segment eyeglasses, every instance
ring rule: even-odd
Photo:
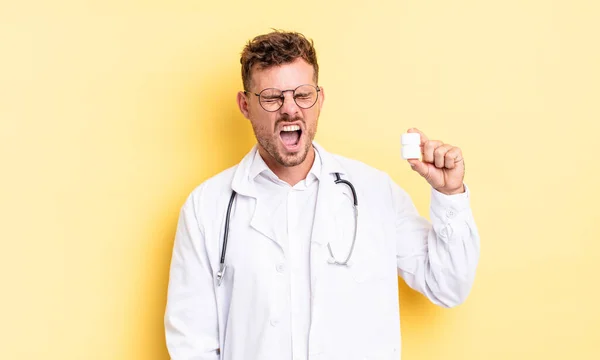
[[[317,100],[320,89],[317,87],[309,84],[299,85],[296,89],[290,90],[281,90],[274,88],[268,88],[263,90],[259,93],[255,93],[244,91],[245,94],[255,94],[259,99],[259,103],[263,109],[269,112],[274,112],[279,110],[283,105],[285,99],[284,94],[286,92],[293,92],[293,97],[294,101],[300,108],[307,109],[313,107]]]

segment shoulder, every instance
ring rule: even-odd
[[[329,154],[335,158],[346,172],[346,177],[351,183],[355,185],[356,190],[364,196],[377,200],[384,203],[388,203],[391,201],[403,201],[408,197],[408,193],[385,171],[362,161],[337,154]]]
[[[224,194],[230,193],[231,183],[235,172],[239,165],[238,163],[208,178],[196,186],[188,195],[184,204],[184,206],[191,206],[196,209],[210,207],[216,204],[218,204]]]
[[[390,181],[390,176],[384,171],[362,161],[337,154],[331,154],[348,173],[348,176],[354,178],[356,182],[381,183],[386,183]]]

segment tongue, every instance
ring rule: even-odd
[[[286,146],[291,146],[296,145],[299,139],[299,131],[282,131],[280,135],[283,142]]]

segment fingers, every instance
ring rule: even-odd
[[[441,141],[437,140],[429,140],[428,138],[423,132],[416,128],[411,128],[406,131],[412,133],[419,133],[421,140],[422,161],[414,160],[408,160],[414,170],[426,178],[430,170],[426,163],[432,163],[436,168],[443,169],[441,168],[454,169],[458,163],[463,162],[462,150],[449,144],[445,144]]]
[[[456,164],[462,161],[462,153],[460,149],[449,144],[444,144],[443,142],[435,140],[428,140],[423,147],[423,161],[433,163],[436,168],[444,168],[451,169],[455,168]]]
[[[435,140],[427,140],[423,145],[423,161],[430,163],[434,163],[436,154],[435,155],[435,150],[444,144],[443,143],[443,142]]]
[[[453,147],[447,151],[445,155],[444,160],[444,166],[449,169],[454,169],[458,163],[462,162],[463,160],[462,153],[459,147]]]
[[[438,168],[443,168],[445,165],[445,157],[448,152],[448,151],[452,149],[452,146],[448,144],[444,144],[434,149],[433,154],[434,152],[434,165]]]

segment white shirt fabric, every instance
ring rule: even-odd
[[[310,327],[310,241],[313,225],[321,163],[318,151],[315,151],[315,158],[312,166],[306,178],[292,186],[278,178],[274,172],[270,170],[257,150],[252,163],[249,176],[251,181],[255,181],[259,196],[267,202],[266,206],[273,211],[272,224],[274,231],[288,250],[286,260],[277,270],[289,278],[290,286],[291,323],[292,351],[294,360],[307,359],[308,343],[308,335]]]
[[[239,164],[212,177],[193,190],[181,208],[172,254],[165,320],[166,344],[172,360],[293,360],[296,356],[303,360],[399,360],[401,352],[400,313],[397,282],[399,276],[413,289],[440,307],[455,307],[465,302],[472,287],[479,258],[479,235],[470,206],[470,189],[465,185],[466,193],[448,196],[431,189],[430,221],[419,215],[409,195],[386,174],[361,162],[330,153],[313,141],[319,156],[306,180],[292,188],[279,181],[261,162],[255,145]],[[351,193],[346,185],[334,184],[335,172],[353,184],[357,194],[359,210],[356,243],[349,267],[329,264],[329,244],[338,260],[344,259],[352,241],[354,222]],[[221,285],[217,281],[226,223],[225,219],[232,190],[238,194],[232,203],[225,263],[227,267]]]

